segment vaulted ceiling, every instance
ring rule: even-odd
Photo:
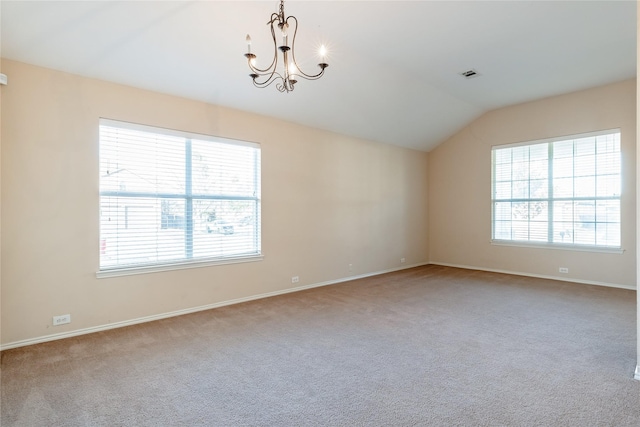
[[[86,76],[258,113],[352,136],[428,151],[482,114],[493,109],[632,78],[636,76],[636,1],[285,1],[285,12],[298,18],[299,24],[296,52],[303,70],[317,71],[316,49],[322,42],[329,48],[327,74],[318,81],[301,81],[292,93],[279,93],[274,86],[264,89],[253,88],[245,57],[247,32],[253,37],[252,49],[264,63],[272,52],[267,21],[278,6],[278,1],[134,1],[32,2],[3,0],[0,4],[2,57]],[[480,74],[467,80],[459,73],[472,69]]]

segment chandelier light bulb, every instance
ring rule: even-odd
[[[320,46],[319,53],[323,61],[324,61],[325,58],[327,53],[327,50],[324,44]]]
[[[247,52],[250,53],[251,53],[251,38],[249,34],[246,35],[247,48]]]

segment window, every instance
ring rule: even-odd
[[[168,266],[175,268],[196,263],[231,261],[260,256],[260,146],[255,144],[101,119],[99,156],[100,186],[100,271],[104,272]]]
[[[494,241],[527,242],[561,245],[621,248],[620,212],[621,174],[620,130],[607,131],[514,145],[500,146],[492,148],[492,237]]]

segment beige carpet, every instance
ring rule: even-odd
[[[636,297],[633,291],[434,266],[429,266],[95,334],[2,352],[1,426],[13,426],[640,426],[640,382],[632,379],[636,358]]]

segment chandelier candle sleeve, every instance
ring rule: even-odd
[[[323,76],[328,64],[325,59],[327,53],[326,48],[323,44],[320,49],[321,62],[317,64],[320,70],[317,74],[308,74],[302,71],[295,57],[295,44],[298,27],[298,22],[295,16],[286,16],[284,10],[284,0],[281,0],[278,12],[273,12],[267,25],[270,29],[273,46],[273,58],[270,65],[264,69],[256,67],[256,55],[251,52],[251,38],[248,33],[246,37],[247,47],[247,53],[243,56],[247,57],[250,73],[254,86],[261,88],[269,86],[275,82],[277,90],[281,92],[292,92],[299,77],[308,80],[316,80]],[[276,35],[277,31],[282,35],[282,45],[278,46]]]
[[[283,42],[283,46],[287,46],[288,36],[287,32],[288,26],[288,25],[285,20],[285,23],[281,26],[279,25],[280,29],[281,27]]]

